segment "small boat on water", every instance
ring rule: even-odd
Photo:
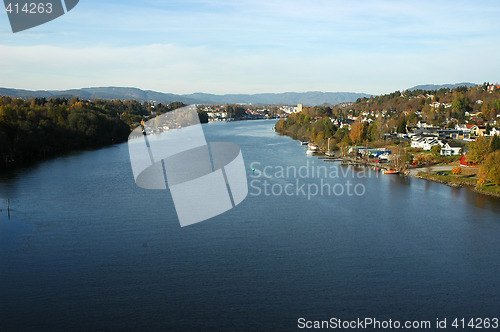
[[[308,148],[306,152],[308,154],[313,154],[318,152],[319,150],[319,149],[318,145],[317,145],[313,143],[309,143],[308,146]]]
[[[399,171],[398,171],[394,169],[387,169],[389,170],[385,170],[384,173],[385,174],[399,174]]]
[[[300,141],[299,144],[305,146],[303,145],[307,145],[310,143],[306,141]]]

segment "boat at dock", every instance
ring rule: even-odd
[[[325,152],[325,156],[330,157],[334,157],[335,155],[336,154],[332,151],[330,151],[330,138],[328,138],[327,152]]]
[[[309,143],[308,146],[308,148],[306,152],[308,154],[313,154],[318,152],[319,150],[319,149],[318,145],[317,145],[313,143]]]
[[[299,144],[305,146],[303,145],[307,145],[310,143],[306,141],[300,141]]]
[[[384,174],[399,174],[399,171],[395,169],[388,169],[384,171]]]

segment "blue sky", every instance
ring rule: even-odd
[[[241,93],[325,91],[347,91],[380,94],[426,83],[440,83],[499,81],[500,65],[500,1],[383,1],[357,0],[345,1],[325,0],[297,1],[257,0],[251,1],[199,0],[149,1],[81,0],[78,6],[64,16],[41,26],[13,35],[5,11],[0,10],[0,87],[32,89],[65,89],[95,86],[130,86],[164,92],[179,93],[205,92],[212,93]]]

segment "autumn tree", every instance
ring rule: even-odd
[[[462,168],[459,166],[457,166],[452,169],[452,173],[457,176],[458,175],[462,173]]]
[[[481,168],[481,172],[480,173],[485,175],[494,183],[498,186],[500,186],[500,151],[496,151],[490,154],[489,154]]]
[[[351,132],[350,130],[349,136],[354,143],[359,143],[363,142],[366,136],[366,123],[362,122],[360,118],[359,118],[352,124],[351,128]]]
[[[482,163],[486,157],[486,156],[490,150],[490,145],[486,137],[482,136],[480,136],[476,141],[469,143],[469,151],[467,155],[467,161],[469,162],[478,163]]]

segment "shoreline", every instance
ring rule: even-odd
[[[398,173],[408,177],[416,178],[433,182],[442,184],[454,188],[466,188],[476,193],[498,198],[500,198],[500,194],[479,190],[475,184],[464,181],[456,182],[443,180],[431,177],[436,174],[429,174],[429,176],[423,176],[418,174],[424,171],[425,168],[414,168],[412,169],[406,169]],[[387,164],[380,164],[370,161],[362,160],[350,157],[344,157],[336,154],[332,157],[325,156],[324,153],[319,153],[314,155],[319,159],[326,161],[330,160],[333,161],[341,161],[341,163],[353,164],[357,166],[370,167],[375,167],[384,170],[391,169]],[[438,168],[451,168],[455,166],[438,165],[431,166],[431,167]]]

